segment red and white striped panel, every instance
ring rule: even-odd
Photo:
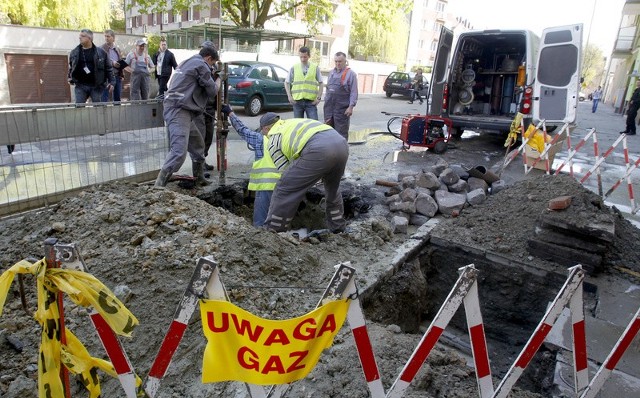
[[[507,398],[509,393],[532,359],[546,338],[563,309],[569,303],[571,298],[578,289],[582,289],[582,282],[584,278],[584,273],[581,266],[578,265],[570,268],[570,274],[567,280],[548,309],[544,316],[522,351],[501,382],[494,393],[493,397],[498,398]]]
[[[588,363],[587,346],[586,339],[584,314],[583,293],[582,288],[578,288],[572,297],[569,306],[572,319],[573,352],[574,368],[574,385],[576,394],[585,389],[589,385]]]
[[[585,391],[580,398],[595,398],[598,393],[615,368],[617,364],[631,344],[636,335],[640,332],[640,308],[638,310],[609,355],[602,365]]]
[[[477,280],[472,285],[463,302],[469,331],[477,381],[481,398],[487,398],[492,396],[494,391],[493,386],[487,347],[482,317],[479,303],[478,288]]]
[[[595,135],[595,129],[592,128],[583,139],[581,139],[574,149],[569,149],[567,158],[564,162],[560,164],[556,170],[555,175],[558,175],[566,164],[568,163],[572,166],[573,162],[573,158],[576,154],[586,142],[590,137]],[[573,176],[573,170],[571,167],[571,175]],[[571,148],[570,144],[568,142],[569,148]]]
[[[477,278],[477,271],[472,264],[465,267],[461,268],[461,275],[438,312],[421,340],[392,386],[387,395],[388,398],[399,398],[403,396],[405,391],[413,380],[442,334],[448,324]]]
[[[611,147],[609,147],[605,153],[601,156],[599,155],[598,150],[597,136],[594,134],[594,150],[596,158],[596,162],[582,178],[579,183],[582,183],[588,179],[595,170],[599,172],[601,164],[605,161],[608,156],[612,153],[615,148],[626,136],[624,133],[615,140]]]
[[[100,314],[96,311],[92,311],[90,315],[91,320],[96,330],[105,350],[113,365],[127,398],[136,398],[137,394],[136,377],[131,364],[120,342],[115,333]]]
[[[154,398],[156,395],[160,386],[160,381],[164,377],[172,359],[185,333],[188,323],[196,309],[198,305],[199,298],[202,297],[214,271],[218,270],[216,262],[210,257],[199,259],[189,284],[183,295],[182,299],[177,308],[176,315],[169,328],[163,340],[160,348],[148,375],[143,384],[143,389],[150,398]]]

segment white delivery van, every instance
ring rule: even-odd
[[[452,52],[453,32],[443,27],[432,73],[430,114],[451,119],[453,123],[452,136],[460,136],[465,131],[507,133],[516,112],[523,112],[526,125],[544,119],[550,132],[550,126],[575,122],[581,71],[582,24],[545,29],[541,38],[528,30],[487,30],[461,33]]]

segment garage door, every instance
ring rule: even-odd
[[[70,90],[67,80],[68,58],[64,55],[42,55],[20,54],[4,54],[7,67],[11,104],[34,103],[67,103],[71,101]]]

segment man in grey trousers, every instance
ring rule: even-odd
[[[332,127],[311,119],[296,119],[280,120],[276,113],[268,112],[260,119],[260,128],[263,133],[268,132],[268,151],[277,169],[284,171],[273,192],[268,214],[264,225],[267,229],[279,232],[287,230],[298,208],[308,189],[321,179],[325,190],[326,208],[325,212],[327,228],[336,233],[343,232],[346,226],[342,196],[339,190],[340,181],[343,176],[349,153],[347,141]]]
[[[201,186],[211,184],[204,178],[204,120],[201,116],[205,109],[209,97],[216,97],[220,83],[219,77],[215,81],[212,71],[213,66],[219,59],[218,53],[214,47],[208,46],[203,46],[198,54],[193,56],[180,64],[174,73],[163,103],[164,107],[163,115],[169,131],[170,143],[170,150],[162,167],[155,183],[155,187],[165,187],[173,173],[177,172],[185,161],[188,152],[192,160],[193,175],[196,179],[196,183]],[[192,123],[198,128],[192,129]]]

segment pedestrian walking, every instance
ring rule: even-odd
[[[300,63],[294,65],[291,69],[285,80],[285,88],[289,101],[293,106],[294,118],[302,118],[306,117],[311,119],[318,120],[318,115],[317,104],[321,101],[323,90],[323,83],[321,74],[318,65],[310,61],[310,48],[302,46],[299,50]]]
[[[597,86],[599,87],[592,93],[592,113],[595,113],[597,109],[599,101],[601,100],[602,95],[602,91],[601,86]]]
[[[93,42],[93,32],[88,29],[81,29],[79,36],[79,42],[81,43],[70,52],[69,59],[68,80],[69,84],[74,85],[75,103],[80,104],[84,103],[90,98],[92,102],[96,103],[101,102],[103,91],[106,89],[112,92],[114,87],[115,82],[112,70],[112,65],[106,52],[101,48],[96,46]]]
[[[199,53],[182,62],[176,70],[164,98],[163,105],[164,109],[163,116],[169,132],[170,150],[155,182],[155,187],[165,187],[173,173],[177,172],[185,161],[188,152],[192,160],[192,170],[197,184],[201,186],[211,184],[205,179],[203,167],[205,161],[204,154],[204,119],[201,114],[205,111],[208,98],[217,96],[220,81],[219,77],[214,81],[212,70],[214,64],[219,58],[218,53],[214,47],[205,46],[200,49]],[[191,127],[195,123],[196,128]]]
[[[175,68],[177,68],[177,63],[174,55],[168,48],[165,37],[160,40],[159,51],[154,54],[152,60],[156,67],[155,76],[158,82],[159,88],[158,97],[163,98],[166,91],[169,80]]]
[[[109,29],[104,31],[105,42],[101,48],[106,52],[113,68],[114,84],[112,92],[107,89],[103,90],[102,98],[102,102],[108,102],[111,96],[112,101],[119,102],[121,101],[122,80],[124,76],[123,73],[124,68],[121,60],[123,60],[121,49],[116,46],[115,41],[115,32]]]
[[[224,114],[228,116],[230,122],[233,127],[246,142],[249,149],[254,151],[255,157],[250,174],[248,189],[255,192],[254,208],[253,215],[253,225],[257,227],[263,226],[267,217],[273,192],[277,182],[280,179],[281,173],[276,167],[268,151],[263,150],[267,147],[268,141],[266,135],[267,129],[260,129],[260,131],[255,131],[245,126],[232,110],[228,104],[224,104],[221,109]]]
[[[268,138],[267,150],[276,168],[283,173],[275,187],[265,225],[267,229],[279,232],[288,230],[295,214],[308,189],[321,180],[324,184],[326,205],[325,216],[328,229],[335,233],[344,231],[346,226],[342,196],[339,190],[340,181],[343,176],[349,153],[348,143],[340,133],[330,126],[314,120],[295,118],[282,121],[276,113],[268,112],[260,118],[260,129]]]
[[[408,103],[412,105],[417,96],[417,98],[421,104],[423,104],[423,100],[419,92],[419,91],[424,89],[423,82],[423,71],[421,68],[417,68],[416,74],[412,80],[412,84],[411,99]]]
[[[628,104],[627,116],[626,121],[626,129],[619,134],[636,135],[636,124],[635,120],[637,116],[638,110],[640,107],[640,80],[636,80],[636,87]]]
[[[127,65],[126,70],[131,73],[130,90],[130,100],[146,100],[149,98],[150,84],[150,72],[154,69],[155,65],[147,52],[147,43],[145,39],[138,39],[136,42],[136,47],[127,56],[125,60]]]
[[[337,52],[334,57],[335,67],[330,73],[328,77],[324,108],[324,119],[326,124],[333,127],[341,135],[348,141],[350,119],[353,113],[353,110],[357,103],[358,97],[357,74],[348,67],[345,53],[341,52]]]

